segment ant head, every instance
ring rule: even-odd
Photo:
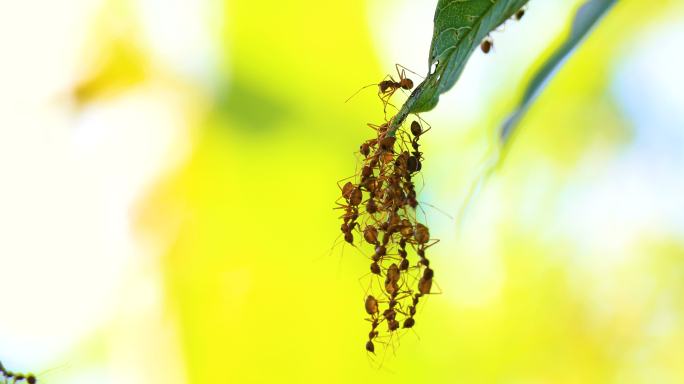
[[[370,154],[370,145],[367,143],[363,143],[360,147],[360,151],[363,156],[364,154],[364,157],[368,157]]]
[[[515,20],[519,20],[518,21],[522,19],[525,13],[525,9],[523,8],[520,9],[520,10],[516,12],[515,17],[514,15]]]

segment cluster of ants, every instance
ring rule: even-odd
[[[362,143],[359,150],[362,160],[361,169],[351,178],[355,179],[340,186],[341,193],[337,208],[343,210],[341,229],[345,241],[360,250],[364,247],[371,247],[369,281],[364,300],[365,310],[372,327],[364,349],[375,354],[375,342],[392,337],[399,329],[411,329],[415,324],[415,317],[418,303],[423,296],[432,293],[434,273],[426,256],[426,250],[439,240],[430,238],[429,228],[417,220],[416,210],[419,206],[414,179],[421,169],[424,158],[420,148],[419,140],[426,131],[418,121],[412,121],[409,132],[401,127],[394,131],[390,130],[392,118],[381,125],[367,124],[377,133],[374,137]],[[399,82],[390,77],[378,84],[378,94],[386,109],[392,95],[399,89],[410,90],[414,84],[397,65]],[[409,253],[417,255],[419,260],[410,261]]]
[[[17,373],[6,370],[2,363],[0,361],[0,375],[2,375],[2,383],[7,384],[11,383],[13,384],[18,383],[22,381],[26,381],[26,383],[30,384],[34,384],[38,381],[33,374],[25,374]]]

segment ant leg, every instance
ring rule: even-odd
[[[387,108],[388,104],[392,104],[389,101],[396,91],[397,87],[392,87],[390,91],[386,92],[381,98],[381,102],[382,101],[384,105],[384,109],[383,109],[385,120],[387,120]]]
[[[405,71],[404,67],[400,65],[397,63],[395,66],[396,71],[399,77],[399,82],[406,78]],[[402,68],[401,72],[400,69],[400,68]]]
[[[398,111],[399,109],[397,106],[392,103],[388,102],[390,101],[388,99],[384,104],[385,117],[385,121],[388,122],[390,121],[387,118],[386,112],[387,106],[389,106],[393,108],[394,110]]]
[[[402,68],[402,69],[411,73],[421,78],[421,79],[425,79],[425,77],[410,69],[402,65],[397,63],[395,66],[397,69],[398,72],[398,68]]]

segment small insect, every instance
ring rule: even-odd
[[[525,14],[525,10],[526,9],[522,8],[521,9],[517,11],[514,15],[514,19],[517,21],[521,20]]]
[[[394,79],[390,76],[388,80],[384,80],[378,84],[380,93],[384,94],[390,92],[394,92],[399,89],[409,90],[413,88],[413,81],[406,77],[406,69],[402,67],[398,64],[395,65],[399,77],[399,81],[394,81]],[[400,72],[400,67],[402,68]]]
[[[424,225],[420,223],[416,223],[414,233],[414,237],[417,243],[419,244],[423,244],[427,243],[430,239],[429,229]]]
[[[361,88],[346,100],[345,102],[347,102],[355,96],[362,90],[372,86],[378,86],[378,95],[384,106],[384,110],[386,111],[390,99],[398,89],[408,90],[407,91],[412,89],[414,84],[412,80],[406,76],[406,68],[396,63],[395,67],[399,78],[397,82],[392,76],[388,75],[380,83],[374,84],[370,84]]]
[[[488,35],[481,43],[480,47],[483,53],[488,54],[493,47],[494,47],[494,43],[492,38]]]
[[[37,383],[36,377],[32,374],[26,374],[16,373],[6,370],[0,361],[0,373],[4,378],[3,382],[7,383],[9,379],[12,379],[12,384],[17,383],[24,380],[29,384],[33,384]]]

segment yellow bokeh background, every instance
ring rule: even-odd
[[[29,267],[14,260],[33,260],[29,268],[48,268],[65,276],[52,282],[77,281],[59,300],[75,299],[74,309],[98,300],[104,308],[88,319],[86,330],[61,339],[52,337],[81,313],[65,314],[35,324],[45,336],[9,321],[0,343],[0,360],[26,370],[47,370],[45,382],[208,383],[348,383],[352,382],[511,383],[676,383],[684,381],[684,226],[681,158],[654,158],[660,147],[639,152],[639,126],[621,102],[625,76],[619,75],[642,51],[684,28],[683,6],[676,1],[621,1],[557,74],[522,123],[504,163],[464,212],[462,204],[502,121],[550,43],[557,43],[579,1],[532,2],[524,19],[494,33],[495,52],[486,56],[476,51],[458,86],[442,99],[436,111],[422,115],[433,127],[424,138],[424,186],[420,195],[433,236],[442,240],[430,253],[442,294],[430,296],[418,313],[415,332],[405,332],[392,350],[372,357],[363,350],[369,325],[364,319],[362,276],[368,271],[368,259],[339,240],[338,212],[332,209],[339,193],[336,182],[354,173],[358,145],[373,134],[364,124],[382,122],[382,106],[371,87],[345,104],[344,100],[365,84],[377,82],[398,62],[425,73],[434,2],[357,0],[340,3],[301,1],[282,2],[204,1],[198,31],[173,23],[191,2],[111,1],[72,2],[83,9],[82,28],[68,68],[45,94],[55,128],[47,136],[79,141],[45,158],[69,158],[62,167],[72,170],[61,199],[35,195],[51,207],[68,202],[69,210],[37,214],[62,216],[55,223],[32,232],[37,244],[54,227],[72,228],[73,242],[34,248],[7,245],[0,251],[9,276]],[[28,308],[45,294],[24,294],[21,281],[9,280],[4,293]],[[131,245],[108,253],[96,253],[120,241],[103,230],[115,216]],[[116,269],[118,278],[102,296],[76,299]],[[683,128],[673,116],[652,122],[656,138],[659,126]],[[23,121],[8,112],[2,123],[6,135]],[[47,317],[61,310],[37,306],[35,317]],[[4,223],[7,234],[14,233],[11,219],[27,215],[20,209]],[[80,253],[82,257],[62,266],[59,257]],[[112,206],[108,196],[121,193],[121,206]],[[105,132],[129,132],[119,142]],[[122,260],[94,266],[83,260]],[[84,165],[98,153],[106,160]],[[51,290],[47,282],[37,281],[41,291]],[[23,183],[12,198],[22,200]]]

